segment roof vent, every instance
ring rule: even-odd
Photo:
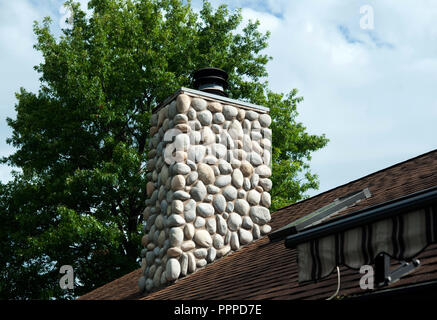
[[[209,67],[210,68],[203,68],[198,70],[193,73],[194,83],[194,89],[214,94],[223,96],[227,96],[225,90],[228,86],[227,80],[229,75],[222,69]]]

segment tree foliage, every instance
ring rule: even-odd
[[[20,170],[15,172],[13,181],[0,186],[0,242],[0,298],[70,298],[80,295],[138,268],[142,214],[146,197],[146,176],[144,171],[147,155],[149,120],[152,108],[182,86],[191,86],[191,72],[202,67],[213,66],[225,69],[229,73],[230,97],[269,107],[273,120],[273,210],[302,199],[306,191],[318,186],[317,177],[309,172],[310,153],[326,145],[327,139],[323,136],[308,135],[304,126],[296,121],[296,105],[302,100],[294,89],[287,95],[271,92],[268,88],[266,66],[270,58],[261,52],[267,47],[268,33],[264,34],[258,30],[259,22],[250,22],[239,32],[235,32],[242,22],[241,11],[232,12],[224,5],[215,9],[206,0],[199,14],[187,2],[179,0],[90,0],[89,16],[73,1],[66,2],[73,8],[73,24],[57,39],[50,28],[50,17],[33,25],[37,40],[35,47],[43,56],[43,62],[34,68],[40,75],[40,90],[36,94],[21,88],[17,94],[16,119],[6,119],[14,134],[7,141],[16,148],[16,152],[1,161]],[[58,283],[60,277],[59,270],[62,265],[73,265],[77,285],[70,291],[61,290]]]

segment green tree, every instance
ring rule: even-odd
[[[17,94],[16,119],[6,119],[14,134],[7,140],[17,151],[1,161],[22,171],[14,173],[14,180],[0,187],[0,242],[0,298],[70,298],[80,295],[138,268],[142,219],[145,200],[146,175],[144,171],[147,155],[149,120],[153,107],[182,86],[191,86],[191,71],[208,66],[221,67],[229,73],[230,97],[270,107],[273,123],[273,210],[303,198],[307,190],[318,186],[317,177],[310,173],[307,163],[311,153],[328,143],[324,136],[309,135],[301,124],[296,122],[296,106],[301,100],[294,89],[286,96],[268,90],[266,65],[271,58],[261,53],[267,46],[268,35],[258,31],[259,22],[249,22],[240,33],[235,32],[242,22],[241,11],[230,12],[225,5],[214,9],[207,0],[197,15],[189,2],[178,0],[91,0],[88,5],[91,12],[89,18],[73,0],[67,2],[73,9],[72,28],[64,29],[57,39],[50,30],[50,17],[34,25],[37,41],[35,48],[43,55],[43,62],[34,68],[40,73],[40,91],[36,94],[22,89]],[[66,292],[59,288],[59,270],[62,265],[73,265],[77,282],[74,290]]]

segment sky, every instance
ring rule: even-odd
[[[287,93],[296,87],[305,100],[298,105],[298,121],[303,123],[311,134],[325,134],[330,140],[327,146],[312,154],[311,170],[319,176],[320,188],[308,193],[314,195],[437,148],[437,22],[437,2],[430,0],[381,0],[375,1],[347,0],[303,0],[299,1],[283,0],[250,1],[245,0],[211,1],[213,5],[226,4],[232,9],[240,7],[245,21],[259,19],[262,32],[270,31],[269,47],[264,52],[274,58],[267,66],[268,80],[273,91]],[[32,68],[42,61],[41,55],[32,48],[35,41],[32,29],[32,22],[50,14],[53,20],[53,30],[58,33],[68,14],[62,7],[63,1],[0,0],[0,156],[6,156],[15,150],[6,143],[6,138],[11,136],[12,132],[5,122],[6,117],[15,117],[15,94],[21,86],[36,93],[39,86],[38,75]],[[5,182],[11,179],[10,168],[0,165],[0,181]],[[192,0],[193,7],[199,9],[201,5],[201,0]]]

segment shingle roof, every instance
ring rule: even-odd
[[[178,280],[169,286],[145,296],[139,295],[136,283],[142,270],[136,270],[81,297],[81,299],[226,299],[317,299],[329,297],[337,290],[337,276],[334,272],[329,277],[318,282],[299,285],[298,280],[296,257],[296,250],[286,249],[283,241],[270,243],[267,236],[258,240],[186,277]],[[371,174],[313,197],[281,209],[272,214],[271,226],[273,231],[347,194],[366,188],[370,189],[372,196],[341,212],[344,215],[378,204],[396,199],[437,185],[437,149],[430,152]],[[421,266],[412,273],[389,287],[396,287],[437,279],[437,245],[432,245],[419,255]],[[359,280],[362,276],[359,271],[341,267],[341,287],[339,295],[360,294]]]

